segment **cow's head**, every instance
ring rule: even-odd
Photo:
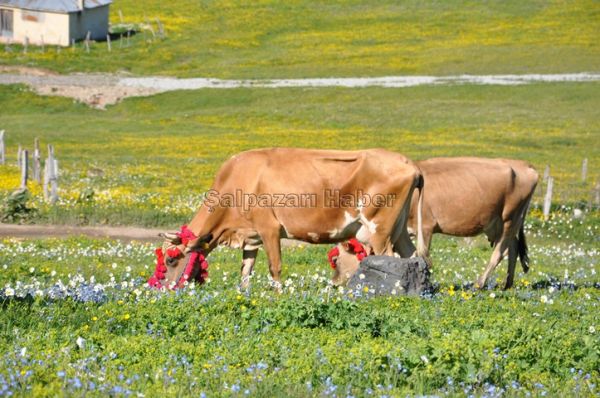
[[[211,238],[200,239],[188,233],[189,230],[184,226],[180,232],[174,233],[164,233],[159,235],[165,239],[161,248],[156,249],[157,264],[154,275],[148,281],[149,285],[156,288],[160,288],[165,287],[169,289],[174,289],[183,287],[189,282],[204,283],[208,276],[208,264],[205,258],[207,251],[207,240]]]
[[[371,253],[371,248],[367,245],[361,245],[355,240],[341,243],[331,250],[329,256],[330,263],[334,271],[332,279],[332,283],[337,286],[342,286],[347,284],[350,279],[358,270],[361,260],[369,253]]]

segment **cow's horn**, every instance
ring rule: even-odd
[[[176,233],[170,232],[164,232],[166,233],[161,233],[158,235],[166,240],[171,241],[171,242],[179,240],[180,238]]]

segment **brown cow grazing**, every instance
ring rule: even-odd
[[[472,158],[437,158],[416,162],[422,172],[424,179],[422,218],[423,238],[428,253],[433,233],[441,233],[454,236],[468,237],[485,233],[494,249],[490,260],[485,270],[476,283],[478,288],[483,288],[490,274],[507,254],[508,256],[508,272],[505,284],[506,289],[510,288],[513,284],[517,256],[519,257],[524,271],[528,272],[528,261],[527,248],[523,227],[524,219],[538,180],[538,173],[526,162],[517,160]],[[358,269],[358,261],[353,252],[342,245],[338,245],[339,255],[335,260],[336,270],[334,277],[334,283],[344,283]],[[418,213],[413,202],[408,223],[409,229],[416,228]]]
[[[402,155],[381,149],[346,151],[277,148],[247,151],[234,156],[222,165],[202,206],[187,227],[182,231],[188,239],[166,233],[169,248],[178,245],[179,251],[165,250],[164,261],[166,271],[160,270],[160,285],[167,286],[179,280],[192,253],[202,252],[202,257],[219,245],[243,249],[242,274],[242,288],[247,288],[259,247],[263,244],[268,260],[270,273],[276,286],[279,286],[281,267],[280,238],[292,238],[313,243],[336,243],[355,237],[371,246],[376,254],[399,254],[404,257],[414,255],[415,249],[406,230],[411,200],[416,187],[420,193],[422,185],[421,173],[414,163]],[[418,239],[420,255],[425,249],[422,239]],[[185,280],[195,276],[187,272]]]

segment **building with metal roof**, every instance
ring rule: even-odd
[[[73,41],[85,38],[88,31],[92,40],[105,40],[108,33],[109,19],[109,5],[113,2],[110,0],[0,0],[0,42],[10,43],[47,44],[69,46]]]

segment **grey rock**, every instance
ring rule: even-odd
[[[430,293],[432,290],[432,285],[430,281],[430,271],[424,259],[420,257],[408,258],[400,258],[388,256],[373,256],[367,257],[361,261],[358,271],[354,274],[348,283],[346,288],[365,294],[365,286],[368,290],[367,295],[418,295]]]

